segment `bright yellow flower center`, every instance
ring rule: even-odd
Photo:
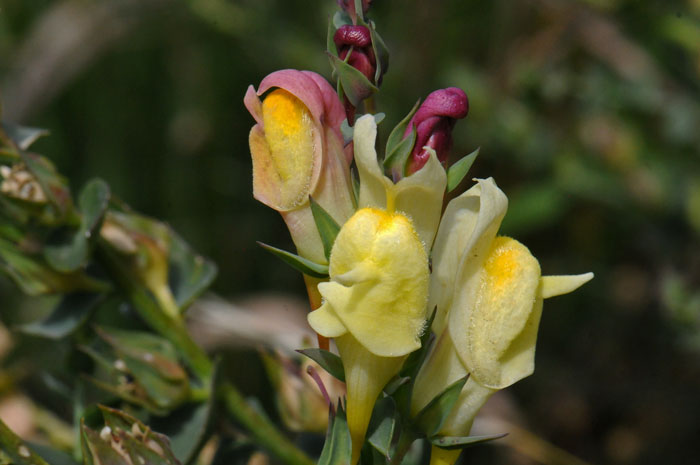
[[[497,237],[493,243],[488,257],[484,265],[485,273],[485,281],[484,285],[490,289],[489,294],[494,297],[498,296],[509,289],[515,279],[519,279],[520,263],[526,263],[530,255],[528,251],[517,242],[507,237]]]
[[[306,199],[313,172],[314,156],[315,125],[308,109],[300,100],[286,90],[276,89],[265,98],[262,104],[263,122],[265,138],[269,148],[271,165],[268,173],[277,177],[284,187],[280,189],[282,197],[281,203],[285,205],[294,205],[303,203]]]

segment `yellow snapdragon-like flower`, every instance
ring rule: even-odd
[[[439,230],[433,253],[433,275],[431,281],[431,302],[439,307],[434,327],[439,338],[416,378],[412,401],[414,415],[449,385],[469,374],[469,378],[452,412],[443,425],[440,435],[453,436],[467,435],[478,411],[492,394],[533,373],[538,324],[541,316],[543,299],[571,292],[592,278],[592,273],[570,276],[542,276],[539,264],[524,245],[511,238],[495,236],[507,207],[507,198],[491,179],[478,180],[478,184],[448,205]],[[460,450],[446,450],[434,447],[431,462],[435,465],[450,465],[457,459]]]
[[[352,464],[357,463],[374,404],[383,387],[399,370],[406,356],[420,347],[420,337],[425,325],[429,275],[428,258],[421,241],[410,219],[401,213],[375,208],[361,208],[345,223],[338,235],[331,253],[329,270],[330,282],[320,284],[319,289],[325,303],[307,317],[313,329],[323,336],[335,338],[344,365],[347,388],[347,418],[352,440]]]

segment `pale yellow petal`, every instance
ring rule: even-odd
[[[435,333],[441,333],[446,324],[449,311],[453,306],[453,299],[459,296],[463,299],[473,292],[477,283],[475,277],[496,234],[507,209],[507,198],[491,178],[478,181],[476,185],[449,203],[443,216],[432,253],[433,272],[431,278],[429,310],[438,309],[433,326]]]
[[[404,215],[397,213],[390,214],[382,210],[365,208],[358,211],[343,227],[337,237],[331,256],[329,272],[332,280],[338,275],[349,287],[334,282],[319,289],[326,300],[332,306],[338,317],[353,336],[371,352],[378,356],[393,357],[405,355],[420,347],[419,339],[425,320],[428,280],[427,256],[409,219]]]
[[[361,117],[355,123],[353,136],[354,146],[354,156],[360,180],[360,189],[358,203],[358,208],[369,207],[386,208],[386,192],[393,187],[393,183],[383,174],[379,166],[375,147],[376,133],[376,124],[373,116],[368,114]]]
[[[307,319],[310,325],[314,331],[323,336],[330,338],[341,336],[347,332],[346,328],[337,316],[331,303],[327,300],[322,306],[308,314]],[[342,292],[342,286],[332,283],[321,283],[318,288],[323,296],[324,290],[327,295],[335,295]],[[330,285],[334,285],[337,287],[326,287]],[[341,299],[330,299],[336,301]]]
[[[576,275],[543,276],[541,279],[541,296],[545,299],[556,296],[566,294],[572,292],[595,277],[592,272]]]
[[[449,331],[459,355],[475,381],[486,387],[501,388],[508,386],[533,370],[532,363],[537,326],[530,323],[539,323],[539,316],[532,318],[540,280],[540,266],[525,246],[510,238],[500,237],[493,241],[484,263],[469,290],[459,293],[453,302],[450,318]],[[518,339],[520,334],[531,330],[533,337]]]
[[[452,384],[467,375],[467,371],[458,356],[448,332],[444,331],[435,342],[419,371],[416,377],[411,398],[411,414],[414,418],[430,401]]]
[[[497,392],[497,390],[482,386],[470,377],[461,392],[454,409],[446,420],[440,433],[441,435],[450,436],[468,436],[470,432],[473,422],[479,411],[491,396]]]
[[[350,432],[352,443],[352,452],[351,465],[358,463],[363,443],[374,405],[381,391],[391,378],[398,373],[406,357],[380,357],[369,351],[351,335],[347,334],[336,339],[336,343],[344,366],[347,391],[346,403],[348,428]]]
[[[438,227],[447,180],[446,172],[432,149],[431,154],[428,161],[424,167],[412,175],[402,179],[394,186],[395,208],[410,217],[416,230],[428,254],[432,246]]]

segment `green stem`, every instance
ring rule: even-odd
[[[286,464],[291,465],[315,465],[313,461],[303,452],[299,449],[271,423],[268,419],[253,408],[236,388],[228,382],[220,387],[220,393],[227,409],[252,435],[255,442]]]

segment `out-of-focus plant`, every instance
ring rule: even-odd
[[[72,362],[63,367],[56,362],[56,373],[46,374],[48,389],[73,402],[73,423],[82,439],[71,452],[74,460],[86,464],[183,464],[196,462],[199,452],[213,432],[209,427],[219,413],[214,407],[219,400],[229,407],[227,411],[243,425],[255,441],[290,464],[307,465],[312,462],[300,451],[263,415],[248,404],[234,386],[218,378],[214,362],[191,338],[184,321],[184,311],[213,281],[217,269],[211,261],[195,253],[166,223],[138,214],[113,195],[104,180],[88,181],[75,202],[65,180],[47,159],[29,151],[32,143],[46,131],[1,123],[0,142],[0,269],[30,296],[48,295],[57,297],[55,308],[43,319],[19,326],[20,332],[52,341],[57,346],[67,344]],[[0,459],[22,465],[52,463],[77,463],[53,448],[25,443],[0,423]],[[167,435],[154,432],[147,424],[156,423],[163,426]],[[119,409],[138,413],[139,421]],[[94,417],[101,411],[104,423]]]

